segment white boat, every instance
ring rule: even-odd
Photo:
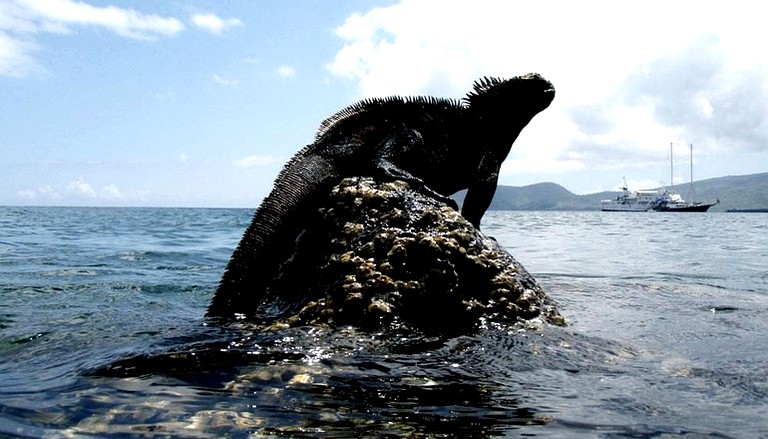
[[[622,193],[615,199],[601,200],[601,211],[607,211],[642,212],[652,210],[657,205],[662,194],[660,190],[643,190],[630,192],[625,182],[622,188]]]
[[[666,212],[707,212],[709,208],[719,203],[719,199],[714,203],[689,202],[682,199],[682,197],[678,194],[668,192],[660,199],[658,204],[653,208],[655,211]]]
[[[707,212],[709,208],[716,204],[719,204],[719,199],[714,203],[691,202],[683,200],[681,196],[671,191],[664,191],[664,195],[654,208],[654,210],[664,212]],[[693,179],[693,145],[690,143],[690,193],[692,198],[694,196]],[[670,143],[670,185],[673,185],[673,143]]]

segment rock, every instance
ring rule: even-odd
[[[408,184],[400,181],[381,183],[368,178],[348,178],[332,189],[327,202],[296,240],[293,256],[282,264],[277,277],[270,287],[274,310],[279,310],[279,326],[318,325],[338,326],[351,325],[374,330],[394,326],[444,332],[462,332],[490,325],[529,326],[543,322],[556,325],[565,325],[554,303],[530,274],[494,240],[475,228],[451,207],[410,189]]]

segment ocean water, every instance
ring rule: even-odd
[[[483,222],[484,232],[497,238],[544,286],[568,321],[568,327],[516,332],[494,327],[462,336],[368,333],[353,329],[298,328],[264,333],[245,324],[220,327],[208,325],[202,316],[226,263],[253,213],[244,209],[175,209],[0,207],[0,437],[449,437],[768,438],[768,214],[690,214],[567,212],[489,212]]]

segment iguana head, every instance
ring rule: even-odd
[[[555,97],[555,89],[550,82],[537,73],[528,74],[507,79],[484,77],[474,82],[472,91],[467,94],[463,101],[473,110],[479,112],[484,118],[489,117],[526,124],[537,114],[547,108]]]

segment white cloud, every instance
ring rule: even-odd
[[[136,191],[125,193],[117,185],[112,183],[105,185],[98,189],[82,177],[69,183],[56,187],[49,185],[43,185],[36,188],[28,188],[17,191],[16,197],[24,202],[37,203],[70,204],[74,205],[89,204],[103,204],[117,201],[122,203],[146,200],[147,191]]]
[[[238,160],[234,164],[238,167],[249,167],[268,166],[282,163],[286,160],[280,157],[269,155],[251,155]]]
[[[40,73],[44,70],[37,65],[29,54],[30,52],[34,51],[36,47],[33,43],[16,38],[4,33],[0,30],[0,75],[19,77],[26,76],[33,73]]]
[[[191,17],[192,22],[198,27],[214,34],[221,34],[225,31],[235,27],[243,26],[242,21],[236,18],[223,19],[212,13],[207,13],[203,14],[196,14]]]
[[[75,181],[70,183],[67,188],[69,192],[75,196],[82,196],[88,198],[94,199],[97,197],[97,193],[90,184],[81,179]]]
[[[169,18],[151,14],[143,14],[131,9],[120,8],[113,6],[97,7],[87,3],[70,0],[16,0],[17,5],[26,10],[28,17],[32,22],[37,24],[38,29],[49,31],[56,28],[61,32],[67,31],[67,25],[91,25],[105,28],[126,37],[144,39],[153,39],[160,35],[169,36],[176,34],[184,29],[183,23],[174,18]]]
[[[184,163],[188,162],[189,158],[189,156],[185,153],[181,153],[179,156],[179,161],[183,163]]]
[[[115,184],[109,184],[103,188],[102,193],[103,198],[110,199],[123,199],[123,194]]]
[[[43,186],[33,189],[23,189],[17,192],[17,196],[21,199],[27,201],[32,201],[49,196],[54,192],[51,186]]]
[[[33,200],[37,198],[37,194],[35,190],[31,189],[22,189],[17,192],[17,196],[22,199],[27,200]]]
[[[106,29],[122,36],[135,39],[152,40],[162,36],[173,36],[184,30],[184,24],[176,18],[141,13],[134,10],[110,6],[98,7],[81,1],[67,0],[12,0],[0,2],[0,75],[21,77],[44,71],[30,54],[37,48],[35,37],[41,33],[67,34],[72,32],[75,27],[91,26]]]
[[[217,74],[213,74],[212,76],[212,80],[218,84],[223,86],[230,87],[235,87],[239,85],[239,81],[237,80],[223,77]]]
[[[292,78],[296,76],[296,71],[294,67],[286,65],[282,65],[284,66],[280,66],[277,70],[276,73],[279,77],[286,78]]]
[[[763,98],[768,95],[768,55],[759,48],[759,41],[768,40],[768,28],[759,23],[763,14],[754,2],[736,0],[728,5],[712,1],[654,1],[630,3],[603,0],[519,2],[500,0],[403,0],[397,4],[350,16],[336,31],[345,44],[327,66],[331,74],[357,82],[360,97],[400,94],[433,94],[458,98],[467,92],[473,80],[484,75],[508,77],[533,71],[541,73],[554,83],[558,93],[551,107],[536,117],[519,138],[502,172],[564,173],[589,168],[608,169],[631,165],[664,164],[668,142],[683,138],[695,139],[702,156],[725,143],[743,151],[768,149],[768,109]]]

